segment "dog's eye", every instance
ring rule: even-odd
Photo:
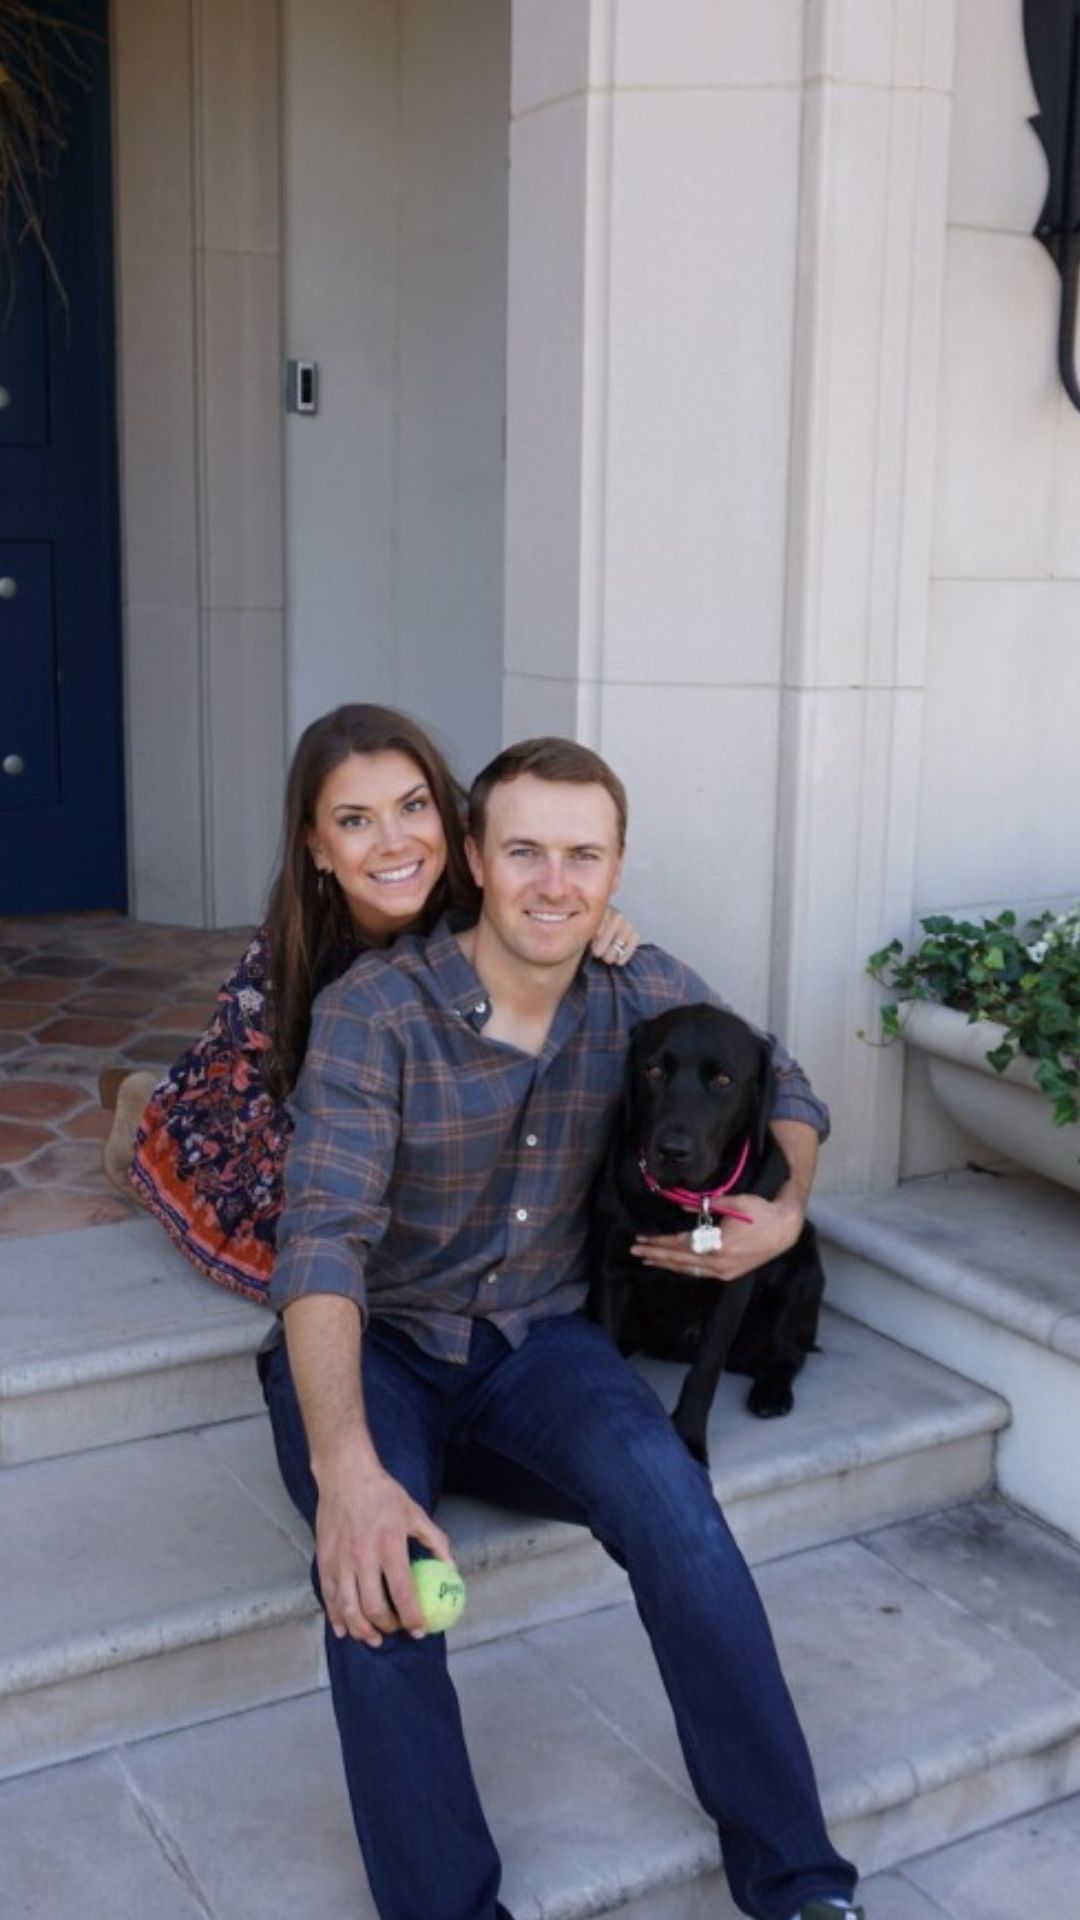
[[[657,1061],[647,1064],[644,1070],[645,1078],[653,1082],[663,1081],[664,1075],[663,1067]]]
[[[709,1089],[721,1089],[729,1087],[732,1083],[730,1075],[725,1072],[721,1071],[712,1075],[708,1082]]]

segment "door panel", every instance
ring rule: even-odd
[[[0,388],[0,447],[44,446],[48,438],[47,393],[46,375],[48,366],[44,266],[39,254],[24,244],[9,258],[16,261],[15,287],[6,289],[5,309],[0,312],[0,360],[3,378]]]
[[[78,16],[98,36],[84,42],[93,69],[91,85],[69,83],[68,145],[45,200],[46,233],[66,296],[61,299],[31,237],[0,253],[0,386],[8,402],[0,405],[0,578],[13,584],[0,589],[0,914],[125,907],[113,341],[107,20],[105,0],[65,0],[65,13]]]
[[[0,726],[0,813],[58,807],[60,802],[58,735],[58,681],[53,630],[52,553],[46,542],[0,542],[0,715],[5,716]]]

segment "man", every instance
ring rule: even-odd
[[[619,1094],[627,1036],[636,1021],[682,1002],[714,997],[693,973],[656,949],[641,948],[625,970],[596,968],[583,958],[621,871],[627,805],[622,786],[600,758],[573,742],[543,739],[506,750],[478,778],[470,798],[468,855],[483,901],[476,926],[398,942],[386,957],[367,955],[320,999],[299,1087],[272,1299],[284,1315],[285,1339],[264,1367],[279,1456],[291,1493],[313,1524],[332,1687],[353,1813],[382,1920],[511,1920],[497,1900],[500,1864],[476,1794],[441,1636],[425,1636],[409,1572],[410,1543],[449,1558],[449,1542],[432,1518],[450,1455],[467,1485],[488,1486],[491,1467],[581,1517],[627,1570],[673,1706],[687,1764],[703,1806],[715,1818],[734,1899],[757,1920],[833,1920],[836,1905],[850,1915],[855,1871],[828,1843],[810,1763],[756,1591],[699,1464],[690,1457],[656,1398],[596,1325],[585,1320],[587,1196]],[[773,1202],[744,1197],[751,1224],[726,1226],[722,1251],[692,1257],[722,1284],[789,1246],[799,1234],[825,1114],[796,1065],[778,1049],[775,1129],[792,1166],[791,1180]],[[671,1268],[691,1263],[685,1235],[641,1249]]]

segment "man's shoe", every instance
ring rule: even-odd
[[[823,1899],[814,1899],[800,1909],[798,1920],[866,1920],[863,1908],[847,1901],[842,1905]]]

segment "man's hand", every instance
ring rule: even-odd
[[[756,1195],[730,1195],[730,1200],[747,1221],[716,1215],[716,1223],[722,1227],[723,1245],[719,1252],[693,1253],[690,1244],[692,1228],[679,1234],[662,1236],[639,1236],[630,1250],[646,1267],[659,1267],[688,1276],[732,1282],[791,1248],[797,1240],[804,1224],[803,1210],[797,1201],[782,1194],[771,1202]]]
[[[818,1155],[818,1136],[812,1127],[800,1121],[774,1120],[770,1126],[788,1161],[789,1178],[772,1201],[750,1194],[729,1194],[725,1199],[748,1219],[744,1221],[718,1215],[724,1240],[720,1252],[696,1255],[690,1248],[690,1231],[670,1236],[639,1236],[630,1251],[647,1266],[661,1267],[687,1275],[730,1283],[791,1248],[800,1237]]]
[[[331,1627],[339,1639],[349,1635],[377,1648],[385,1635],[402,1628],[418,1639],[426,1632],[409,1567],[408,1540],[415,1539],[441,1559],[453,1560],[448,1537],[396,1481],[380,1467],[350,1451],[319,1476],[319,1496],[316,1519],[316,1555],[323,1600]]]
[[[350,1635],[375,1648],[399,1627],[420,1638],[425,1630],[409,1568],[408,1541],[412,1537],[442,1559],[453,1559],[448,1538],[381,1464],[366,1424],[362,1394],[360,1314],[352,1299],[313,1293],[287,1305],[284,1316],[288,1355],[308,1437],[311,1469],[317,1487],[316,1556],[323,1601],[332,1630],[340,1638]]]

